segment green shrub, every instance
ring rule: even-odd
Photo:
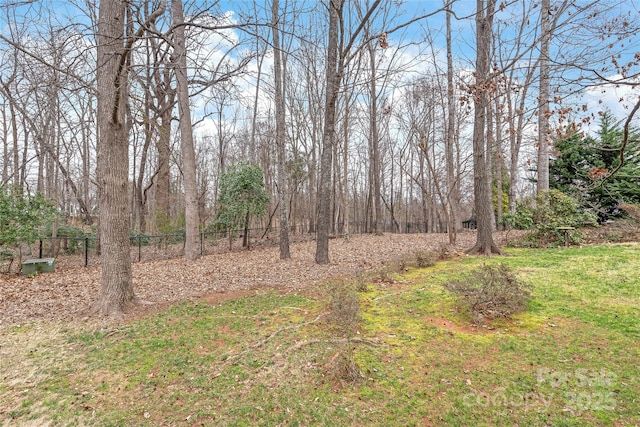
[[[597,217],[592,213],[581,209],[577,201],[568,195],[557,190],[548,190],[540,193],[537,197],[526,199],[518,203],[514,213],[505,214],[505,220],[510,229],[525,229],[532,230],[521,243],[525,246],[544,246],[551,243],[560,244],[568,243],[564,240],[568,237],[569,243],[580,243],[584,238],[579,228],[585,225],[597,224]],[[574,227],[565,234],[561,227]]]
[[[230,166],[220,177],[216,217],[215,222],[220,224],[231,230],[248,226],[249,219],[264,216],[269,202],[269,195],[265,189],[263,169],[258,165],[245,162],[241,162]]]
[[[57,244],[63,243],[64,247],[64,252],[71,254],[82,252],[84,249],[84,238],[94,238],[95,236],[92,232],[80,227],[79,227],[62,222],[62,223],[57,224],[56,233]],[[53,222],[46,223],[44,234],[46,236],[53,236]]]
[[[13,250],[5,248],[0,248],[0,261],[11,261],[15,258],[15,254]]]
[[[18,187],[4,186],[0,185],[0,246],[11,247],[24,243],[32,243],[42,237],[47,236],[44,232],[44,227],[47,222],[55,216],[55,205],[53,201],[45,198],[41,193],[31,194]]]
[[[460,278],[451,280],[444,284],[445,288],[458,296],[461,308],[467,310],[473,323],[480,324],[487,320],[498,318],[509,318],[512,314],[523,311],[526,307],[531,297],[531,286],[518,279],[514,273],[508,266],[501,264],[495,266],[486,264],[471,271]]]
[[[534,224],[533,220],[534,216],[534,210],[531,204],[531,199],[526,199],[516,201],[516,208],[515,212],[506,212],[503,216],[503,220],[509,229],[522,230],[529,230],[533,228]]]
[[[63,224],[58,224],[56,233],[58,237],[65,237],[77,239],[83,239],[87,237],[95,237],[93,233],[82,228],[65,223],[61,223]],[[51,226],[49,223],[48,228],[49,232]]]
[[[140,244],[142,246],[147,246],[150,244],[151,240],[150,236],[137,230],[131,230],[130,233],[130,240],[132,245],[136,245]]]

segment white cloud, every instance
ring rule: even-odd
[[[637,103],[640,96],[640,81],[626,82],[631,84],[616,84],[612,83],[590,88],[584,91],[583,96],[584,102],[589,113],[595,115],[608,110],[617,120],[626,120],[631,111],[632,107]],[[594,131],[598,126],[597,120],[588,127],[589,131]],[[608,78],[612,81],[622,81],[622,77],[619,75]],[[640,120],[640,117],[637,115],[635,121],[636,125]]]

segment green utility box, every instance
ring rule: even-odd
[[[30,275],[38,273],[50,272],[54,272],[54,268],[55,258],[38,258],[34,259],[28,259],[23,261],[22,266],[22,275]]]

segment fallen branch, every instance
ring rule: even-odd
[[[365,344],[373,346],[381,346],[382,344],[377,342],[365,339],[357,338],[343,338],[345,339],[322,340],[315,339],[303,341],[296,344],[289,348],[286,352],[287,353],[294,351],[296,351],[305,346],[316,344],[324,343],[337,344],[358,343]]]
[[[234,361],[251,351],[261,347],[276,336],[283,332],[290,330],[296,329],[316,323],[320,319],[328,314],[328,312],[324,312],[319,314],[316,318],[311,321],[295,325],[288,326],[277,330],[265,338],[261,341],[252,345],[243,351],[237,354],[228,357],[220,368],[211,378],[216,378],[220,376],[226,367],[227,367]]]

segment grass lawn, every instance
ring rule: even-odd
[[[137,425],[286,426],[414,426],[590,426],[640,426],[640,245],[626,244],[540,250],[510,249],[504,257],[485,258],[461,257],[424,269],[407,271],[392,283],[372,281],[359,293],[361,318],[349,341],[327,314],[328,290],[319,288],[304,294],[265,293],[217,303],[182,303],[153,316],[106,330],[90,324],[33,324],[0,332],[0,425],[74,425],[125,426]],[[526,313],[473,328],[467,314],[457,309],[454,297],[440,285],[448,278],[484,263],[504,263],[513,268],[520,278],[532,285],[534,297]]]

